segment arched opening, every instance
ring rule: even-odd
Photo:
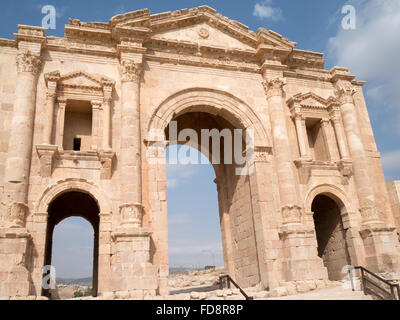
[[[190,146],[187,151],[197,156],[202,164],[167,164],[167,187],[169,250],[170,273],[178,273],[193,269],[205,269],[205,267],[214,267],[218,269],[224,266],[222,251],[221,233],[219,217],[218,196],[215,180],[215,173],[212,166],[202,154]],[[167,147],[167,160],[170,152],[175,152],[175,147],[179,153],[182,147],[175,146]]]
[[[66,219],[72,217],[81,217],[90,223],[93,228],[94,239],[93,248],[93,263],[92,286],[92,295],[97,297],[98,285],[98,262],[99,240],[99,224],[100,220],[99,215],[99,208],[97,202],[89,195],[85,193],[77,191],[70,191],[72,192],[63,193],[51,202],[48,208],[48,218],[45,249],[45,265],[52,265],[53,239],[55,228],[59,224]],[[43,290],[43,295],[49,296],[48,290]]]
[[[199,150],[211,163],[214,169],[217,191],[219,217],[222,241],[224,268],[242,287],[249,287],[259,283],[260,279],[253,213],[252,195],[249,174],[239,174],[245,165],[246,145],[246,131],[234,125],[224,117],[207,112],[207,108],[190,107],[185,112],[181,112],[173,118],[165,130],[165,134],[170,146],[179,145],[190,146]],[[170,160],[179,162],[190,163],[194,159],[202,159],[195,153],[191,153],[190,149],[174,148],[170,147],[167,159],[167,164],[171,164]],[[193,140],[194,135],[198,140]],[[203,237],[207,237],[206,231]],[[208,253],[212,258],[212,253]]]
[[[314,198],[312,205],[312,209],[318,246],[318,254],[323,260],[325,266],[328,272],[328,276],[330,280],[339,280],[343,278],[342,270],[345,265],[350,265],[351,263],[346,237],[346,231],[344,228],[341,216],[341,208],[334,199],[322,193]]]

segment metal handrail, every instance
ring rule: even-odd
[[[239,288],[240,293],[244,296],[246,300],[254,300],[254,298],[247,295],[241,287],[228,275],[220,275],[220,285],[222,290],[223,288],[223,280],[225,280],[227,284],[227,287],[230,288],[230,283],[232,283],[238,290]]]
[[[390,297],[390,300],[400,300],[400,285],[392,282],[381,277],[365,268],[361,266],[358,266],[353,269],[360,269],[361,273],[362,288],[365,294],[369,293],[376,296],[381,299],[385,300],[386,297]],[[375,281],[373,281],[366,276],[366,274],[371,276],[390,287],[389,291],[381,285]],[[372,288],[367,288],[367,282],[380,290],[380,291],[384,293],[385,297],[371,289]],[[397,296],[396,294],[395,290],[397,292]]]

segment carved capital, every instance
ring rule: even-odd
[[[127,60],[123,60],[120,62],[120,66],[121,80],[124,82],[139,82],[141,77],[142,71],[142,65],[133,61]]]
[[[23,203],[12,202],[8,207],[6,211],[7,213],[5,219],[5,225],[9,228],[24,228],[25,226],[25,220],[27,216],[29,209],[27,205]]]
[[[286,80],[283,78],[273,78],[275,79],[267,80],[263,81],[263,83],[264,89],[268,99],[273,96],[283,96],[283,87],[286,83]]]
[[[301,212],[302,208],[300,206],[296,205],[289,205],[282,208],[283,225],[284,224],[289,224],[296,223],[300,223],[301,219]]]
[[[113,161],[115,154],[114,152],[110,152],[102,151],[99,153],[99,157],[101,165],[101,172],[100,176],[102,180],[107,180],[111,179],[112,175],[112,169]]]
[[[361,199],[360,202],[360,212],[364,223],[374,221],[379,221],[379,215],[376,207],[374,201],[373,201],[369,199]]]
[[[342,104],[349,103],[353,104],[354,103],[353,96],[356,92],[351,83],[347,81],[338,81],[336,84],[335,96]]]
[[[270,162],[270,158],[272,150],[268,147],[255,147],[253,155],[254,155],[254,162],[262,162],[266,163]]]
[[[124,204],[120,206],[121,221],[121,225],[125,227],[141,227],[142,225],[143,213],[143,207],[141,204],[135,203],[133,204]]]
[[[17,69],[19,73],[26,72],[33,73],[34,75],[38,75],[41,65],[41,57],[37,55],[32,54],[30,51],[25,51],[27,52],[22,52],[18,53],[16,61],[17,63]]]

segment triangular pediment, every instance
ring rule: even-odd
[[[272,48],[277,48],[290,51],[296,44],[272,31],[261,28],[256,33],[252,31],[245,25],[237,21],[228,18],[218,13],[214,9],[207,6],[202,6],[195,8],[178,10],[173,12],[166,12],[158,14],[152,14],[146,9],[127,13],[115,16],[110,20],[109,25],[113,28],[130,28],[144,33],[148,30],[148,39],[159,39],[175,41],[183,41],[199,43],[202,45],[206,45],[229,48],[236,48],[244,50],[252,49],[256,49],[261,45]]]
[[[92,75],[90,75],[82,71],[77,71],[79,72],[74,72],[66,75],[60,78],[59,84],[65,86],[86,87],[102,88],[102,84],[101,80],[96,77]]]
[[[288,100],[288,105],[291,107],[295,107],[296,105],[300,106],[304,108],[317,108],[326,109],[332,106],[333,105],[337,105],[338,101],[334,97],[330,97],[326,99],[312,92],[307,92],[309,93],[301,94],[297,94],[292,97]]]
[[[248,43],[250,42],[245,43],[239,40],[226,31],[222,31],[206,22],[196,24],[173,29],[171,30],[160,31],[153,34],[151,38],[156,39],[192,42],[197,43],[201,45],[246,50],[254,50],[254,48]]]

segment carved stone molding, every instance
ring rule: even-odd
[[[342,182],[346,185],[348,184],[348,181],[353,173],[352,161],[347,159],[343,159],[337,163],[339,170],[343,178]]]
[[[272,149],[269,147],[255,147],[253,152],[254,158],[254,162],[261,162],[268,163],[271,161]]]
[[[267,80],[263,81],[263,83],[264,89],[268,99],[273,96],[282,96],[283,94],[283,87],[286,83],[286,79],[282,78],[273,78],[275,79]]]
[[[336,89],[335,91],[335,95],[339,101],[343,104],[348,103],[353,104],[354,102],[353,96],[356,92],[356,91],[351,83],[347,81],[340,80],[335,84]]]
[[[41,67],[41,58],[39,55],[35,55],[30,52],[31,51],[25,51],[27,52],[22,52],[18,53],[16,61],[17,63],[17,69],[19,73],[24,72],[29,72],[35,74],[33,75],[38,75],[39,72]]]
[[[282,209],[283,224],[287,224],[300,223],[301,219],[301,212],[302,208],[300,206],[296,205],[287,205],[289,206],[284,206]]]
[[[121,225],[125,227],[135,227],[139,228],[142,226],[143,212],[143,207],[141,204],[137,203],[132,203],[130,204],[124,204],[120,206],[121,221]]]
[[[99,158],[101,165],[101,169],[100,178],[103,180],[107,180],[111,179],[112,175],[112,170],[113,160],[115,156],[115,152],[105,151],[100,151],[99,154]]]
[[[37,145],[36,148],[40,161],[40,176],[44,178],[51,177],[53,164],[53,160],[58,151],[58,147],[54,145]]]
[[[29,209],[27,205],[23,203],[13,202],[8,207],[6,211],[6,215],[4,223],[6,227],[11,228],[24,228],[25,226],[25,220],[28,214],[29,210]]]
[[[311,165],[312,167],[312,160],[310,159],[300,159],[295,161],[295,164],[298,170],[299,176],[300,184],[308,184],[309,180],[311,176],[312,170]]]
[[[120,63],[121,80],[124,82],[139,82],[141,77],[142,71],[142,65],[133,61],[127,60],[122,60]]]

